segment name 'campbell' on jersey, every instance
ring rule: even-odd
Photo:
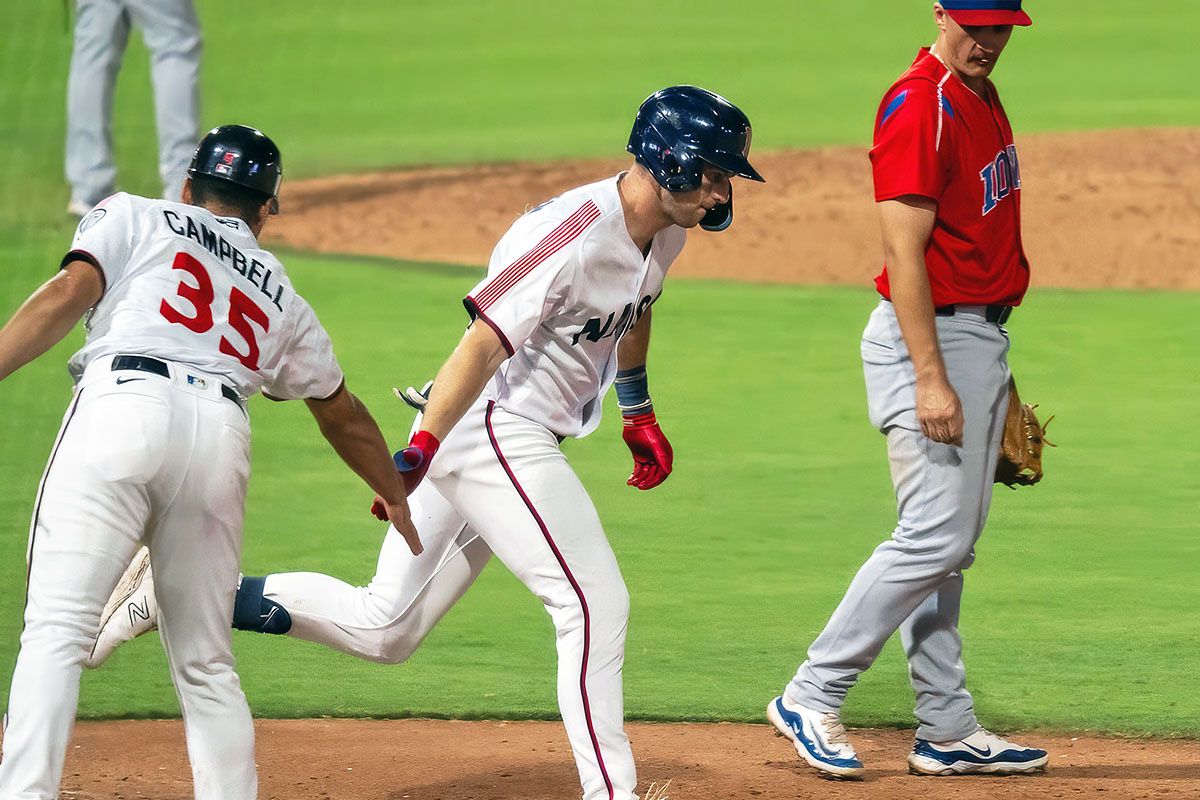
[[[324,398],[336,392],[343,379],[330,340],[310,306],[294,290],[280,261],[260,246],[246,222],[233,217],[219,217],[201,207],[119,193],[102,202],[79,223],[70,251],[62,261],[87,260],[104,275],[105,293],[86,319],[86,345],[71,359],[69,367],[76,380],[95,357],[117,354],[145,355],[178,362],[226,380],[246,397],[260,390],[277,399]]]
[[[602,399],[615,378],[617,342],[660,296],[665,275],[686,241],[686,231],[673,225],[655,235],[647,256],[633,242],[626,227],[618,186],[620,175],[569,191],[527,213],[515,222],[493,250],[487,276],[463,301],[471,316],[493,327],[510,356],[489,384],[483,395],[509,411],[541,423],[557,435],[583,437],[599,425]]]

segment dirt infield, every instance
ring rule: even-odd
[[[1028,136],[1020,139],[1024,237],[1036,287],[1200,289],[1195,253],[1200,252],[1200,129],[1153,129]],[[534,165],[523,164],[417,169],[286,183],[282,199],[285,213],[269,226],[266,242],[300,249],[474,265],[485,265],[494,243],[522,210],[566,189],[620,171],[629,160],[612,160]],[[866,285],[882,260],[868,162],[862,148],[841,148],[812,151],[767,153],[753,159],[769,183],[736,182],[735,226],[720,234],[697,233],[671,274],[770,282]]]
[[[869,770],[863,783],[830,783],[800,765],[789,743],[773,735],[767,726],[723,724],[631,724],[628,728],[638,760],[642,793],[651,785],[671,781],[665,795],[673,800],[714,800],[842,798],[849,800],[975,798],[1006,800],[1074,797],[1131,800],[1135,798],[1188,798],[1200,796],[1200,743],[1052,737],[1026,733],[1022,738],[1049,748],[1052,766],[1044,776],[1003,778],[921,778],[907,775],[904,757],[911,744],[911,732],[863,729],[851,733]],[[564,731],[559,723],[404,720],[323,720],[257,722],[260,799],[271,800],[565,800],[579,797],[578,783]],[[74,736],[63,783],[63,800],[188,800],[193,795],[179,721],[80,722]]]

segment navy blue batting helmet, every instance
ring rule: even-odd
[[[278,148],[271,139],[252,127],[241,125],[224,125],[213,129],[203,137],[195,151],[187,173],[192,176],[202,175],[229,182],[262,194],[264,201],[277,198],[282,176],[281,158]],[[272,206],[272,213],[277,212],[277,201]]]
[[[752,134],[750,122],[743,112],[721,96],[698,87],[685,85],[669,87],[654,93],[643,102],[635,119],[627,149],[655,178],[660,185],[673,193],[699,190],[705,163],[741,177],[764,182],[763,178],[748,160]],[[716,207],[700,224],[708,230],[723,230],[732,222],[732,196],[729,202]]]

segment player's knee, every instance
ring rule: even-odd
[[[68,664],[83,663],[87,656],[95,637],[98,626],[98,617],[91,617],[91,625],[87,620],[63,616],[57,618],[42,620],[27,620],[20,639],[21,649],[28,653],[38,652],[52,654],[55,661]]]
[[[408,635],[398,635],[381,636],[377,647],[372,650],[369,660],[382,664],[399,664],[408,660],[420,645],[421,637]]]
[[[585,591],[573,589],[556,599],[544,599],[545,603],[560,636],[582,631],[586,624],[594,630],[624,630],[627,623],[630,606],[630,596],[623,581],[619,581],[614,585]]]
[[[194,709],[197,704],[209,703],[214,706],[222,706],[241,694],[240,681],[235,671],[232,653],[224,652],[214,652],[206,654],[200,653],[175,666],[175,685],[180,694],[186,696],[188,704]]]

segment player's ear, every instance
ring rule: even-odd
[[[181,195],[181,202],[189,205],[193,204],[192,187],[192,180],[189,176],[184,182]]]
[[[946,17],[947,15],[940,3],[935,3],[933,9],[935,22],[941,32],[946,32]]]

